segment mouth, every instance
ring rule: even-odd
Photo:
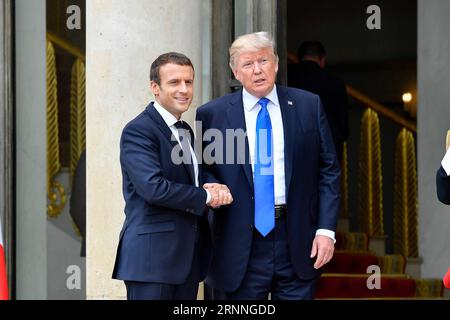
[[[184,104],[189,102],[189,98],[185,97],[176,97],[175,100],[180,103]]]
[[[253,80],[254,84],[259,85],[263,84],[266,80],[263,78],[259,79],[258,79],[254,81]]]

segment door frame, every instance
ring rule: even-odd
[[[10,298],[14,298],[15,294],[15,258],[15,244],[14,190],[14,165],[15,161],[14,156],[14,68],[13,56],[14,50],[14,4],[13,0],[3,0],[0,4],[0,68],[2,76],[0,79],[0,97],[2,106],[0,109],[0,138],[3,143],[0,143],[1,148],[0,153],[0,214],[3,230],[3,238],[5,249],[6,261],[10,294]]]

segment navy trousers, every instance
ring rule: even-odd
[[[270,292],[272,300],[290,300],[313,299],[316,285],[317,279],[302,280],[296,275],[289,257],[286,229],[286,219],[277,219],[275,222],[275,228],[264,238],[255,228],[254,232],[250,257],[246,273],[240,287],[234,292],[228,292],[221,294],[219,298],[224,298],[230,300],[263,300],[267,299]]]
[[[196,300],[199,284],[200,264],[198,254],[198,243],[197,241],[194,251],[194,257],[192,263],[191,270],[186,280],[183,284],[177,285],[162,283],[155,283],[131,281],[124,281],[126,286],[128,300]]]

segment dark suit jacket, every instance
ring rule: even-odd
[[[328,124],[318,96],[302,90],[277,86],[278,99],[280,103],[284,130],[285,171],[288,237],[290,255],[295,271],[301,279],[311,279],[320,275],[313,267],[314,259],[309,258],[316,230],[320,228],[335,230],[338,216],[340,195],[339,184],[340,171]],[[213,257],[207,283],[218,289],[231,292],[238,288],[244,277],[249,259],[252,241],[254,218],[254,191],[252,170],[249,160],[248,140],[246,138],[245,153],[235,147],[234,156],[234,164],[203,164],[204,181],[224,183],[229,187],[234,199],[233,203],[213,211],[211,222],[213,237]],[[211,101],[198,109],[197,120],[202,122],[203,132],[211,128],[217,129],[225,135],[225,129],[246,129],[242,97],[242,90]]]
[[[441,166],[439,170],[438,169],[436,177],[437,193],[438,199],[445,204],[450,205],[450,178],[445,171],[442,166]]]
[[[177,141],[171,141],[172,132],[151,103],[147,108],[124,128],[120,143],[120,157],[123,179],[123,193],[126,203],[125,210],[126,218],[121,232],[113,274],[113,278],[134,281],[179,284],[185,282],[191,267],[194,256],[194,245],[199,235],[199,255],[202,268],[198,280],[201,281],[205,276],[209,264],[210,246],[210,235],[208,223],[204,214],[207,194],[203,188],[196,186],[187,166],[183,164],[175,165],[171,159],[171,152]]]
[[[343,143],[347,140],[349,135],[348,114],[348,100],[345,86],[343,82],[319,66],[316,62],[310,61],[303,61],[298,64],[289,66],[288,79],[289,86],[309,91],[314,93],[320,96],[327,118],[331,131],[338,156],[341,160],[343,148]]]

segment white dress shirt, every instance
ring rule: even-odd
[[[178,130],[175,126],[175,124],[179,120],[156,101],[154,101],[154,106],[157,111],[161,116],[169,128],[179,144],[181,148],[182,145],[179,139],[179,135]],[[198,162],[194,151],[192,148],[191,144],[188,145],[191,151],[192,159],[192,163],[194,168],[195,184],[196,187],[199,187],[198,174]],[[207,194],[206,204],[210,201],[211,195],[209,191],[205,190]]]
[[[286,205],[285,180],[284,138],[284,131],[280,105],[277,94],[276,88],[275,84],[272,90],[268,95],[264,96],[270,101],[267,106],[271,121],[272,129],[273,151],[274,181],[274,187],[275,205]],[[249,148],[250,157],[252,172],[254,171],[254,162],[256,131],[256,124],[257,116],[262,107],[258,104],[259,98],[252,95],[244,88],[243,89],[242,96]],[[335,232],[327,229],[318,229],[315,235],[324,235],[329,237],[335,241]]]
[[[447,150],[446,155],[444,157],[441,163],[443,168],[447,174],[447,176],[450,176],[450,148],[448,149]]]
[[[284,132],[280,106],[275,85],[273,90],[265,97],[270,100],[267,107],[270,117],[272,128],[273,152],[274,182],[275,205],[286,204],[285,193],[284,140]],[[256,145],[256,122],[258,114],[262,107],[258,104],[259,98],[253,96],[243,88],[243,102],[247,134],[249,145],[250,160],[252,165],[252,173],[254,170],[254,157]]]

